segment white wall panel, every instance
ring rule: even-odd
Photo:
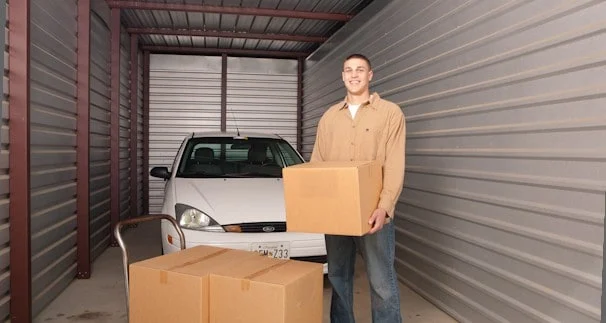
[[[227,117],[226,122],[228,131],[235,131],[237,127],[242,132],[248,131],[274,134],[278,134],[291,143],[296,149],[297,145],[297,86],[298,60],[228,57],[227,62]]]
[[[211,57],[180,55],[150,55],[149,118],[149,163],[150,169],[156,166],[171,166],[180,145],[185,136],[193,132],[209,130],[220,130],[221,114],[221,57]],[[150,213],[160,212],[163,197],[164,181],[150,176],[149,181],[149,201]],[[149,176],[149,169],[145,175]]]
[[[313,146],[318,119],[328,106],[341,100],[345,94],[340,75],[343,60],[349,53],[360,52],[370,57],[375,74],[371,85],[381,96],[400,105],[406,115],[407,142],[405,186],[396,213],[397,238],[396,266],[401,280],[462,322],[600,322],[601,306],[606,166],[606,2],[602,1],[453,1],[395,1],[330,51],[320,51],[308,59],[304,80],[303,139],[304,154],[308,158]]]

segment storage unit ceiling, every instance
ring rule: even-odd
[[[291,54],[306,56],[346,23],[357,13],[372,1],[366,0],[327,0],[219,0],[203,1],[181,0],[150,1],[108,1],[110,7],[122,9],[122,23],[128,27],[127,31],[132,34],[139,34],[141,44],[157,51],[173,51],[175,47],[188,49],[205,48],[200,53],[212,53],[214,49],[230,49],[240,51],[256,51],[260,54],[275,55],[281,56]]]

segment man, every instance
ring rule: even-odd
[[[363,55],[355,54],[346,58],[343,65],[342,78],[347,90],[345,99],[329,108],[320,119],[317,130],[316,141],[312,152],[311,161],[380,160],[383,166],[383,186],[377,209],[369,216],[370,232],[362,237],[356,237],[333,235],[325,235],[329,270],[328,276],[333,288],[330,314],[332,323],[345,323],[354,322],[353,305],[353,279],[356,251],[357,247],[365,262],[371,289],[371,304],[373,323],[401,323],[399,291],[394,264],[395,243],[393,222],[395,207],[403,186],[405,161],[405,125],[404,114],[399,106],[382,98],[376,93],[370,94],[369,87],[373,74],[369,60]]]

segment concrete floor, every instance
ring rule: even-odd
[[[109,248],[93,263],[91,280],[74,280],[63,293],[51,303],[35,318],[33,322],[69,323],[74,322],[116,323],[127,322],[121,248]],[[408,288],[400,284],[403,321],[407,323],[450,323],[456,321]],[[129,229],[122,235],[129,249],[129,258],[131,262],[159,255],[161,251],[159,239],[159,223],[144,223],[135,228]],[[358,260],[355,277],[355,315],[358,322],[371,322],[368,284],[365,275],[363,263]],[[329,313],[331,289],[330,284],[325,283],[324,296],[324,322],[329,323]]]

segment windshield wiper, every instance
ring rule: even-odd
[[[242,178],[251,177],[263,177],[274,178],[278,178],[281,176],[278,176],[270,174],[255,172],[247,172],[245,173],[233,173],[227,174],[224,176],[235,177],[244,177]]]

